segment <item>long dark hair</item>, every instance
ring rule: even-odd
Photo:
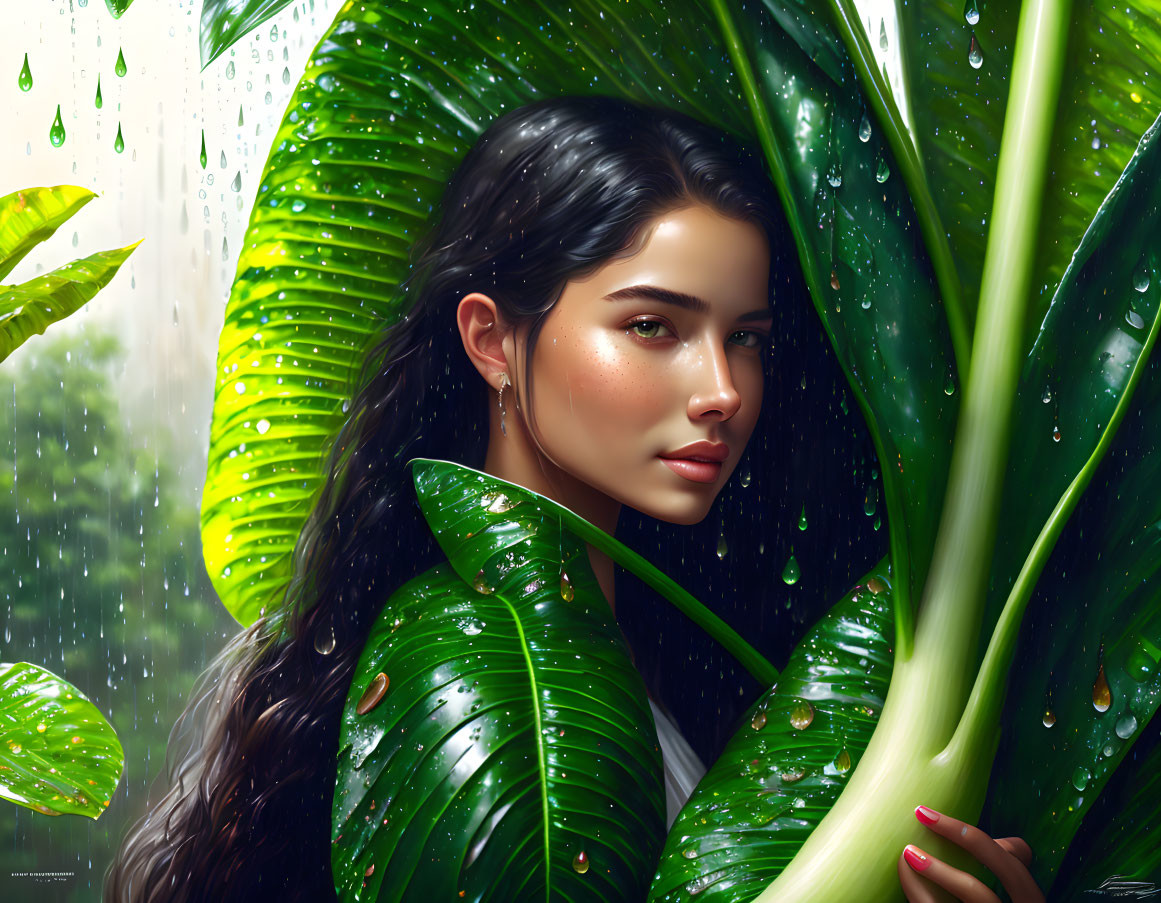
[[[487,406],[496,401],[463,350],[454,312],[459,300],[472,290],[488,293],[508,323],[530,326],[525,373],[542,323],[568,282],[631,250],[645,224],[662,213],[697,202],[763,228],[771,243],[773,272],[797,267],[769,181],[758,159],[729,136],[680,113],[602,96],[550,98],[509,112],[491,124],[467,153],[446,188],[434,229],[413,248],[411,273],[400,286],[403,316],[385,325],[363,362],[346,420],[328,453],[325,483],[296,543],[294,574],[280,608],[237,634],[204,672],[169,741],[169,792],[127,835],[104,880],[109,901],[278,899],[334,900],[330,863],[330,817],[341,706],[371,624],[393,589],[440,559],[418,507],[404,462],[415,456],[450,458],[480,468],[487,443]]]

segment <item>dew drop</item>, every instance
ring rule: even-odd
[[[951,396],[955,394],[956,387],[953,374],[949,371],[945,380],[944,391],[947,396]]]
[[[1145,325],[1144,319],[1137,312],[1130,308],[1125,315],[1126,322],[1132,327],[1136,329],[1142,329]]]
[[[836,164],[831,166],[827,174],[827,180],[829,185],[834,188],[841,187],[842,181],[841,171]]]
[[[29,91],[33,85],[33,80],[29,64],[28,55],[29,54],[25,53],[23,64],[18,77],[18,85],[20,89],[25,92]]]
[[[572,866],[575,871],[580,874],[584,874],[589,870],[590,864],[586,852],[582,850],[573,857]]]
[[[495,591],[493,587],[487,583],[482,568],[477,574],[473,582],[473,588],[478,592],[484,594],[491,594]]]
[[[803,700],[798,700],[792,708],[790,714],[790,721],[792,726],[797,730],[803,730],[809,727],[813,720],[815,712],[813,707],[809,701]]]
[[[335,649],[336,641],[332,624],[325,632],[320,632],[316,635],[314,645],[315,651],[321,655],[328,655]]]
[[[799,580],[800,576],[799,566],[792,551],[781,575],[784,582],[788,585],[793,585]]]
[[[1071,781],[1073,786],[1079,791],[1085,790],[1091,777],[1090,772],[1082,766],[1078,766],[1073,773]]]
[[[116,75],[123,78],[127,73],[127,68],[122,49],[119,49],[118,57],[114,69]]]
[[[1133,286],[1136,291],[1140,293],[1144,293],[1148,290],[1151,280],[1151,272],[1143,257],[1135,269],[1133,276]]]
[[[968,57],[968,61],[972,68],[977,69],[981,68],[983,64],[983,54],[973,30],[970,41]]]
[[[1127,739],[1133,735],[1137,729],[1138,725],[1136,718],[1131,713],[1127,713],[1118,720],[1115,727],[1115,732],[1118,737],[1122,739]]]
[[[719,535],[716,547],[716,551],[717,557],[722,561],[728,552],[728,546],[724,534],[719,534]]]
[[[753,716],[751,722],[752,729],[756,731],[760,730],[767,724],[767,716],[765,710],[759,709]]]
[[[965,20],[968,24],[973,26],[978,23],[980,15],[977,3],[977,0],[968,0],[965,4],[963,12]]]
[[[688,847],[682,851],[683,857],[687,859],[692,859],[697,858],[697,851],[695,847]]]
[[[389,685],[389,679],[385,673],[380,672],[373,678],[360,698],[356,706],[356,714],[364,715],[371,711],[382,699]]]
[[[798,529],[801,531],[805,531],[808,527],[807,518],[805,514],[805,508],[803,504],[798,525]]]
[[[1115,747],[1110,743],[1103,748],[1102,753],[1106,758],[1110,758],[1115,755],[1116,751]]]
[[[805,776],[806,772],[805,768],[801,767],[796,767],[784,772],[782,772],[780,776],[783,783],[794,783],[800,780]]]
[[[886,591],[889,587],[883,579],[877,576],[873,576],[867,580],[867,588],[872,594],[876,596]]]
[[[55,119],[50,129],[50,142],[56,147],[62,146],[66,137],[66,133],[62,122],[60,105],[58,104]]]
[[[1111,691],[1105,674],[1105,670],[1102,662],[1098,669],[1098,673],[1093,685],[1092,692],[1092,702],[1095,710],[1102,713],[1108,710],[1111,705]]]
[[[1051,403],[1052,398],[1052,394],[1050,388],[1046,386],[1043,393],[1041,397],[1041,401],[1045,404]]]
[[[567,602],[572,602],[575,597],[575,591],[570,578],[563,569],[560,575],[560,593],[563,600]]]
[[[890,172],[886,157],[879,157],[875,177],[877,182],[883,183],[888,179]]]
[[[841,286],[836,270],[832,267],[830,275],[830,285],[833,290],[839,290]]]
[[[832,764],[833,770],[839,775],[847,773],[851,767],[851,760],[849,752],[844,746],[836,757]]]
[[[469,619],[462,623],[461,626],[462,631],[465,635],[472,636],[480,634],[483,629],[483,623],[473,619]]]
[[[871,124],[868,115],[864,109],[858,128],[858,136],[860,140],[865,143],[870,140],[872,132]]]

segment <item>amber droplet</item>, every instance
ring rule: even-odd
[[[478,592],[485,594],[491,594],[495,591],[493,587],[487,583],[483,569],[481,569],[477,574],[473,582],[473,588]]]
[[[573,601],[575,597],[575,590],[567,573],[562,569],[560,576],[560,591],[562,599],[567,602]]]
[[[371,864],[365,871],[365,877],[369,877],[373,875],[375,868],[374,864]]]
[[[1092,700],[1093,706],[1097,711],[1102,713],[1108,710],[1111,705],[1111,691],[1105,674],[1105,670],[1102,662],[1099,667],[1097,676],[1094,682],[1092,692]]]
[[[1045,728],[1051,728],[1056,722],[1056,717],[1051,708],[1046,708],[1042,717],[1042,722]]]
[[[760,730],[767,724],[767,716],[765,710],[759,710],[754,715],[751,722],[751,726],[755,731]]]
[[[867,585],[868,590],[874,595],[878,595],[885,591],[888,587],[882,579],[876,576],[873,576],[868,580]]]
[[[792,709],[790,715],[790,720],[793,727],[797,730],[803,730],[810,726],[814,717],[814,710],[812,705],[806,700],[799,700]]]
[[[374,677],[357,703],[356,710],[357,715],[364,715],[371,711],[382,699],[389,684],[389,679],[385,673],[381,672]]]
[[[572,864],[575,871],[580,874],[586,873],[589,869],[589,860],[585,851],[581,850],[574,858]]]
[[[830,285],[833,290],[839,290],[841,286],[838,275],[835,269],[832,268],[830,276]]]

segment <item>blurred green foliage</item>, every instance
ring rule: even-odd
[[[125,771],[108,810],[97,820],[45,816],[17,806],[0,804],[0,898],[10,902],[27,899],[98,901],[104,872],[129,825],[144,813],[150,788],[160,797],[167,737],[199,672],[237,626],[217,600],[205,572],[200,546],[195,475],[183,475],[176,461],[183,459],[164,425],[131,420],[114,392],[115,376],[127,363],[118,337],[88,328],[83,334],[43,338],[14,365],[0,368],[0,621],[5,661],[32,661],[76,684],[110,720],[125,746]],[[10,876],[13,871],[75,871],[75,877],[50,886]]]

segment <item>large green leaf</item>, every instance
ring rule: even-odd
[[[992,604],[1007,595],[1014,573],[1074,476],[1111,445],[1112,449],[1096,474],[1098,485],[1091,490],[1053,559],[1026,618],[1004,722],[1007,735],[997,761],[988,818],[1003,831],[1022,834],[1037,852],[1038,880],[1047,887],[1084,815],[1161,701],[1161,674],[1155,669],[1161,650],[1161,495],[1161,461],[1155,452],[1161,443],[1161,367],[1152,351],[1161,323],[1158,313],[1161,282],[1161,128],[1160,118],[1142,138],[1138,151],[1097,214],[1060,284],[1045,323],[1025,364],[1015,418],[1019,428],[1008,473],[1002,518],[1007,535],[996,556]]]
[[[0,199],[0,279],[5,278],[33,247],[49,238],[61,224],[69,219],[97,195],[77,186],[61,185],[50,188],[32,188],[10,194]]]
[[[650,892],[650,901],[685,901],[694,894],[711,903],[742,903],[750,900],[776,878],[838,796],[869,742],[886,695],[892,669],[893,610],[885,558],[809,631],[792,656],[776,687],[763,694],[745,715],[739,729],[697,787],[670,830]]]
[[[291,4],[294,0],[204,0],[201,13],[200,36],[201,61],[203,70],[216,58],[247,33]]]
[[[665,831],[661,756],[642,680],[592,571],[585,544],[537,494],[454,463],[418,459],[412,465],[421,507],[449,561],[401,586],[384,606],[360,657],[343,715],[333,818],[332,868],[341,900],[642,900]],[[360,715],[360,699],[380,674],[380,701]]]
[[[43,334],[46,328],[72,314],[93,297],[111,280],[132,251],[139,245],[139,241],[125,248],[97,253],[78,260],[21,284],[13,286],[0,286],[0,362],[34,334]]]
[[[47,815],[79,814],[98,819],[108,805],[123,770],[124,754],[117,735],[102,713],[73,685],[39,666],[23,662],[14,664],[0,663],[0,797]]]
[[[106,0],[107,7],[114,18],[119,18],[129,7],[134,0]]]
[[[923,582],[942,495],[957,397],[946,324],[918,241],[905,188],[890,172],[891,156],[875,135],[865,144],[858,135],[863,110],[853,75],[839,85],[761,10],[691,2],[680,4],[589,2],[573,5],[565,18],[552,6],[478,4],[469,10],[442,4],[353,5],[345,8],[314,54],[274,143],[258,195],[222,332],[203,517],[203,540],[208,570],[225,605],[242,624],[251,622],[289,580],[291,550],[321,479],[321,453],[341,422],[353,372],[375,332],[401,314],[395,290],[407,271],[408,249],[422,232],[453,168],[483,128],[501,113],[543,96],[602,93],[675,107],[764,148],[783,195],[816,304],[875,435],[884,472],[900,610],[910,612],[911,589]],[[698,33],[694,54],[680,35]]]

